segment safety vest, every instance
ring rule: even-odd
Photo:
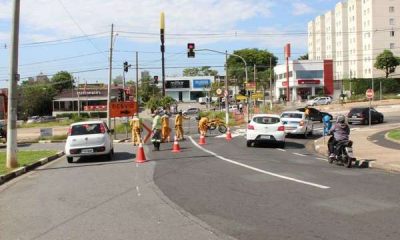
[[[182,125],[183,120],[183,116],[178,114],[175,119],[175,125]]]

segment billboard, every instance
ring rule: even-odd
[[[190,80],[173,80],[171,81],[166,81],[166,85],[165,88],[168,89],[177,89],[186,88],[190,88]]]
[[[211,80],[209,79],[194,79],[193,82],[193,88],[199,88],[201,89],[206,88],[210,88],[211,84]]]

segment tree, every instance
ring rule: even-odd
[[[30,116],[39,115],[41,116],[46,115],[51,115],[52,111],[52,101],[58,90],[56,90],[52,87],[48,85],[30,85],[26,84],[19,87],[20,97],[18,103],[18,114],[19,118],[25,119]]]
[[[378,69],[383,70],[385,73],[385,77],[388,78],[390,74],[395,72],[396,68],[396,67],[400,65],[400,58],[397,57],[393,55],[393,53],[389,50],[384,50],[383,52],[376,57],[376,61],[374,65],[375,68]]]
[[[173,98],[170,96],[166,96],[164,97],[160,100],[160,104],[164,109],[168,109],[172,106],[170,105],[176,104],[177,101]]]
[[[141,97],[142,101],[146,103],[148,101],[149,101],[152,96],[156,96],[156,97],[160,98],[160,94],[161,92],[159,88],[153,84],[151,84],[150,76],[142,79],[141,82],[139,89],[139,96]]]
[[[59,71],[61,72],[57,72],[51,79],[51,82],[53,86],[53,87],[58,93],[62,91],[64,89],[72,89],[74,81],[73,82],[73,77],[69,72],[65,71]]]
[[[119,75],[115,77],[112,81],[115,86],[116,86],[123,83],[123,76]]]
[[[214,76],[218,75],[218,71],[214,70],[212,70],[210,66],[203,66],[201,67],[187,68],[183,70],[183,76]]]
[[[309,58],[308,52],[307,54],[303,55],[298,58],[298,60],[308,60]]]

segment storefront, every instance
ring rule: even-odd
[[[214,81],[214,76],[202,76],[198,77],[186,77],[166,78],[165,87],[166,96],[170,96],[176,100],[180,102],[196,102],[199,97],[203,97],[208,95],[210,90],[211,85]]]
[[[289,61],[289,83],[287,80],[287,68],[285,64],[276,66],[274,69],[275,75],[275,95],[279,99],[287,99],[288,83],[289,85],[289,93],[290,101],[295,101],[306,100],[310,96],[322,95],[331,96],[333,95],[333,65],[332,60],[316,61],[303,60],[301,61]]]

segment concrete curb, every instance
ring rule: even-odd
[[[3,175],[0,176],[0,185],[1,185],[11,180],[28,172],[38,167],[46,164],[59,158],[64,155],[64,152],[62,151],[56,154],[49,157],[43,158],[31,164],[18,168],[7,174]]]
[[[396,140],[389,137],[388,135],[391,130],[390,130],[384,134],[386,135],[384,136],[386,140],[396,143],[400,144],[400,140]],[[394,128],[393,130],[395,130]]]

